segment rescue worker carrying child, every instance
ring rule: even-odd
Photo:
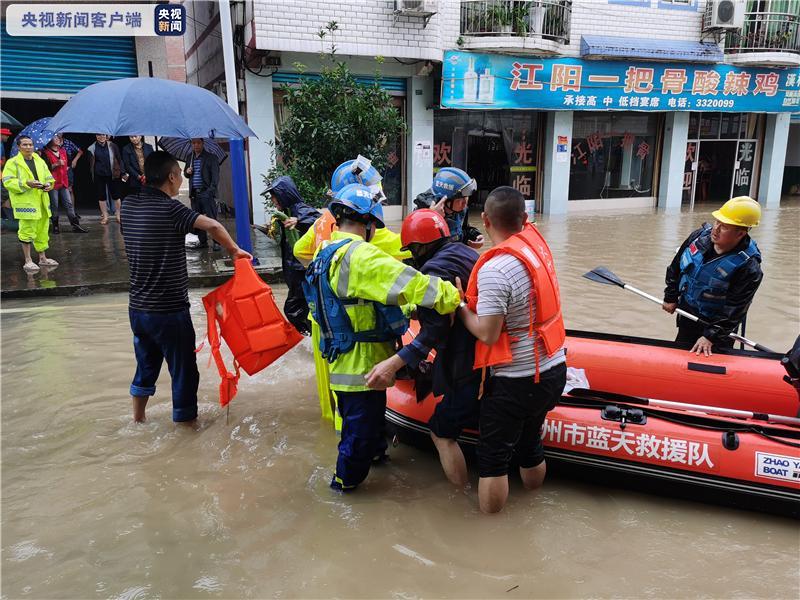
[[[330,387],[335,391],[342,420],[342,436],[336,468],[330,486],[335,489],[352,490],[365,479],[374,458],[382,456],[387,446],[383,434],[386,403],[386,386],[373,390],[367,385],[366,376],[374,366],[394,353],[401,335],[409,324],[400,307],[413,304],[444,314],[453,312],[460,303],[459,293],[453,285],[437,277],[424,275],[398,261],[369,242],[377,231],[385,227],[382,208],[370,189],[360,184],[350,184],[338,191],[328,207],[336,222],[336,228],[308,268],[304,288],[314,319],[320,326],[320,351],[330,363]]]
[[[381,183],[382,178],[369,160],[360,155],[355,159],[346,161],[339,165],[332,175],[330,189],[328,194],[332,197],[347,185],[356,183],[364,185],[376,196],[383,198]],[[336,412],[335,399],[330,391],[328,363],[322,358],[319,348],[319,326],[312,320],[312,339],[318,395],[323,419],[333,422],[337,432],[341,433],[341,416]],[[332,232],[336,229],[336,222],[330,210],[326,208],[321,211],[321,215],[294,245],[294,256],[304,265],[308,265],[323,242],[330,240]],[[404,260],[411,257],[410,252],[401,250],[400,236],[386,228],[375,230],[371,243],[398,260]]]

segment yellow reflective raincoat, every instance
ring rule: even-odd
[[[29,169],[21,153],[17,153],[5,163],[2,173],[3,186],[8,190],[15,219],[26,220],[35,220],[51,217],[49,193],[41,189],[28,187],[27,182],[31,180],[36,180],[42,183],[54,184],[54,179],[49,170],[45,161],[35,153],[32,156],[35,165],[37,178]]]
[[[459,293],[453,285],[437,277],[425,275],[391,257],[373,244],[367,243],[357,235],[334,231],[330,242],[346,239],[355,240],[337,251],[330,268],[329,277],[331,287],[339,298],[366,300],[396,306],[418,305],[435,310],[441,314],[453,313],[460,302]],[[357,342],[352,350],[338,357],[330,366],[330,388],[336,391],[364,391],[368,389],[364,377],[379,362],[395,354],[393,342]],[[345,307],[355,332],[374,330],[376,319],[375,310],[372,302],[356,303]]]

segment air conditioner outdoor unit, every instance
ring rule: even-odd
[[[409,16],[430,17],[438,12],[438,0],[395,0],[395,12],[404,15]]]
[[[731,29],[739,29],[743,27],[744,23],[745,4],[744,0],[709,0],[703,20],[703,31],[715,31]]]

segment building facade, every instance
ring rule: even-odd
[[[336,44],[337,54],[358,75],[371,78],[380,55],[382,82],[406,120],[408,132],[392,154],[393,167],[386,174],[391,216],[400,217],[419,193],[425,191],[438,167],[461,166],[479,181],[478,203],[498,184],[514,185],[544,213],[557,214],[589,209],[649,207],[677,208],[697,202],[717,202],[738,194],[751,194],[767,206],[776,206],[797,172],[785,165],[790,138],[792,113],[800,111],[800,0],[349,0],[309,2],[305,0],[254,1],[233,4],[234,37],[240,59],[240,97],[242,112],[260,139],[249,141],[249,164],[253,197],[260,193],[261,176],[274,161],[273,144],[283,118],[281,86],[298,80],[298,62],[311,74],[321,69],[320,54]],[[218,90],[223,74],[216,3],[191,3],[195,28],[184,37],[189,82]],[[317,33],[333,20],[337,31],[321,40]],[[257,222],[264,212],[257,201],[252,209]]]

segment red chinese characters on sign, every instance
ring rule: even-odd
[[[696,146],[692,143],[688,143],[687,146],[685,158],[685,162],[695,162]]]
[[[688,80],[686,73],[686,69],[676,69],[666,68],[660,79],[661,83],[661,93],[682,94],[685,86]]]
[[[560,89],[564,91],[573,91],[580,92],[581,86],[582,66],[575,65],[553,64],[550,85],[550,91],[556,91]]]
[[[726,74],[726,76],[723,87],[723,94],[741,96],[747,95],[751,76],[749,73],[743,72],[737,72],[731,71]]]
[[[572,160],[573,166],[580,162],[584,165],[588,164],[587,154],[583,149],[581,143],[577,143],[573,148],[572,156]]]
[[[779,74],[775,73],[769,73],[765,74],[756,74],[756,77],[754,95],[762,94],[769,96],[775,96],[778,91]]]
[[[692,94],[703,95],[716,95],[718,91],[718,87],[720,82],[720,74],[715,71],[703,71],[699,70],[694,72],[694,77],[692,85]]]
[[[621,147],[626,148],[632,146],[635,140],[635,136],[631,133],[627,132],[623,134],[623,137],[620,144]]]
[[[603,142],[601,136],[597,133],[593,133],[588,136],[586,140],[590,153],[594,153],[598,150],[603,149]]]
[[[532,145],[526,142],[524,135],[521,143],[517,143],[514,149],[515,159],[515,165],[525,165],[532,164]]]
[[[637,149],[637,157],[642,160],[643,160],[649,155],[650,147],[646,142],[642,141],[639,145]]]
[[[543,84],[536,81],[536,73],[543,68],[543,64],[536,64],[513,62],[513,67],[511,71],[512,79],[510,86],[510,90],[539,90],[543,89]]]
[[[624,84],[624,93],[640,93],[645,94],[651,92],[653,88],[654,68],[649,68],[629,67],[626,72],[626,76]]]
[[[443,141],[442,143],[433,145],[434,153],[434,164],[437,166],[452,166],[452,161],[450,157],[452,146]]]
[[[515,178],[512,184],[512,186],[520,192],[523,196],[527,197],[531,197],[531,189],[532,177],[522,174],[518,174]]]

